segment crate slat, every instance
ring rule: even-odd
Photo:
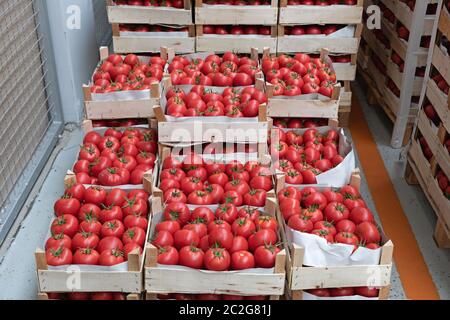
[[[222,53],[227,51],[231,51],[241,53],[251,53],[251,49],[256,47],[259,48],[263,48],[268,47],[272,52],[276,52],[277,44],[277,39],[274,37],[265,36],[267,37],[256,37],[252,38],[244,37],[234,37],[209,35],[197,36],[196,41],[196,47],[197,51],[210,52],[210,51],[215,52]]]
[[[146,36],[138,37],[140,36],[113,36],[113,41],[115,52],[120,53],[127,53],[131,52],[140,53],[149,52],[153,53],[160,52],[160,47],[169,47],[174,49],[176,53],[191,53],[195,52],[195,37],[169,36],[154,36],[150,37]]]
[[[245,6],[221,5],[219,6],[211,5],[209,6],[195,7],[195,20],[196,24],[205,25],[205,24],[212,25],[277,25],[278,9],[270,6]]]

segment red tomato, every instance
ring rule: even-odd
[[[173,237],[174,239],[174,246],[179,250],[184,247],[187,246],[196,246],[200,243],[200,239],[199,235],[195,232],[191,230],[182,229],[175,232]]]
[[[232,252],[231,263],[231,268],[234,270],[241,270],[250,269],[255,267],[255,259],[253,255],[250,252],[246,251],[237,251],[233,253]]]
[[[228,250],[232,248],[233,242],[233,234],[229,231],[223,228],[217,228],[216,230],[212,230],[209,234],[208,237],[209,245],[212,246],[223,248]]]
[[[55,202],[54,207],[55,214],[58,216],[66,215],[70,215],[77,216],[79,209],[80,211],[81,205],[80,200],[79,200],[68,195],[65,195],[60,199]]]
[[[305,216],[302,216],[298,214],[291,215],[288,221],[288,226],[293,229],[298,231],[301,232],[309,233],[314,229],[313,224],[310,218]]]
[[[139,227],[134,227],[129,229],[124,233],[122,238],[123,244],[127,245],[127,244],[131,243],[135,243],[142,247],[144,245],[146,238],[146,234],[145,230]]]
[[[227,250],[219,248],[212,248],[214,249],[210,249],[205,253],[204,258],[204,264],[206,268],[206,269],[214,271],[223,271],[227,270],[230,266],[231,262],[231,258],[230,255]]]
[[[47,250],[46,251],[46,260],[48,265],[53,266],[69,265],[72,264],[73,256],[71,250],[65,247],[61,247],[57,248],[51,248]]]
[[[115,249],[111,249],[113,250],[104,250],[100,255],[99,261],[99,265],[106,266],[111,266],[119,264],[123,262],[124,262],[124,255],[123,251]]]
[[[200,207],[193,210],[192,213],[191,217],[191,221],[195,221],[204,222],[202,223],[208,224],[211,222],[215,220],[214,212],[210,209],[206,207]]]
[[[153,245],[158,248],[168,246],[173,246],[174,244],[174,236],[169,231],[165,230],[160,230],[155,234],[153,235],[152,242]]]
[[[54,234],[47,240],[45,246],[45,250],[47,250],[51,248],[56,248],[65,247],[69,249],[73,248],[72,247],[72,242],[71,238],[64,234]]]
[[[238,216],[238,211],[235,205],[229,203],[225,203],[227,204],[220,205],[217,209],[215,213],[216,218],[223,220],[231,224],[235,221]]]
[[[100,254],[95,250],[91,248],[80,248],[75,251],[75,252],[73,256],[73,264],[82,265],[97,265],[99,262]]]
[[[352,221],[345,219],[340,221],[336,224],[336,228],[337,232],[341,232],[354,233],[356,230],[356,225]]]
[[[375,224],[366,221],[358,225],[356,229],[355,234],[360,238],[361,242],[370,243],[380,243],[381,239],[381,236],[379,231]]]
[[[196,269],[201,269],[203,266],[204,258],[204,254],[202,250],[198,248],[191,246],[184,246],[179,252],[179,263],[180,265]]]
[[[78,220],[72,215],[63,215],[54,219],[51,226],[51,230],[52,234],[64,234],[71,238],[76,234],[78,230],[79,224]]]
[[[280,251],[280,249],[272,245],[261,245],[254,251],[255,262],[258,267],[265,268],[273,268],[275,265],[276,260],[276,256]]]
[[[274,245],[278,242],[278,237],[276,233],[271,229],[264,229],[258,231],[248,239],[249,245],[249,249],[254,251],[257,248],[264,245]]]
[[[173,235],[175,232],[181,229],[181,227],[178,221],[168,220],[169,221],[164,221],[157,224],[155,230],[157,231],[155,232],[163,231],[167,231]]]
[[[158,250],[158,256],[157,260],[158,264],[167,265],[177,265],[179,261],[179,254],[177,250],[174,247],[170,246],[166,246],[164,247],[160,247]]]
[[[355,223],[357,225],[361,224],[363,222],[369,222],[374,223],[375,221],[373,214],[369,211],[369,209],[362,207],[356,207],[351,210],[349,217],[349,219]]]
[[[97,247],[97,251],[101,253],[102,252],[106,250],[110,250],[115,249],[122,250],[123,248],[123,244],[121,240],[119,238],[115,237],[106,237],[102,239],[101,239]]]

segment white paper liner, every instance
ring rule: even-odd
[[[346,136],[343,128],[338,129],[339,137],[339,153],[344,159],[339,165],[326,172],[322,173],[316,177],[317,184],[308,186],[321,187],[334,187],[339,188],[343,187],[349,183],[352,174],[356,167],[356,161],[354,151],[352,147],[352,142]],[[328,127],[318,127],[317,129],[319,133],[323,134],[336,128]],[[283,129],[284,132],[294,131],[302,134],[309,129]],[[291,186],[297,187],[299,185],[286,184],[286,187]],[[302,185],[303,187],[307,185]]]
[[[304,291],[303,294],[303,300],[323,301],[328,300],[339,300],[343,301],[348,300],[348,301],[353,300],[369,300],[376,301],[380,299],[378,298],[371,298],[355,295],[356,296],[336,297],[319,297],[308,293]]]
[[[286,235],[289,243],[294,243],[304,248],[304,256],[303,265],[314,267],[341,266],[374,265],[378,265],[381,257],[381,248],[374,250],[360,247],[352,254],[354,248],[352,245],[340,244],[329,244],[326,239],[312,234],[304,233],[294,230],[286,225]]]
[[[182,266],[176,265],[162,265],[158,264],[158,268],[161,268],[169,270],[181,270],[194,272],[214,274],[214,273],[225,274],[273,274],[275,269],[276,268],[255,268],[242,270],[230,271],[221,271],[221,272],[206,270],[200,270]],[[151,228],[150,239],[151,239],[155,231],[156,225],[161,222],[164,214],[160,212],[153,215]],[[189,206],[192,211],[196,207],[207,207],[211,209],[217,209],[218,205],[211,206]]]
[[[354,38],[356,29],[354,25],[349,25],[345,27],[340,29],[335,32],[328,35],[323,34],[315,35],[307,35],[309,34],[301,35],[285,35],[285,37],[293,38],[310,39],[314,39],[335,38]]]

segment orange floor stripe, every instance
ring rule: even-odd
[[[433,300],[440,299],[437,289],[432,279],[407,218],[405,215],[399,200],[372,135],[365,119],[360,104],[354,96],[350,124],[350,128],[352,135],[365,176],[378,213],[382,222],[383,228],[386,233],[392,240],[394,244],[394,258],[405,292],[407,298],[416,300],[431,299]]]

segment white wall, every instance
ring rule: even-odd
[[[46,0],[47,2],[51,33],[55,54],[59,87],[61,92],[62,108],[65,122],[81,122],[83,114],[82,102],[83,104],[82,84],[87,82],[94,68],[98,61],[98,46],[96,38],[96,28],[92,4],[92,0]],[[74,9],[79,7],[80,29],[73,29],[69,27],[67,22],[73,22],[73,11],[68,12],[72,5]]]

